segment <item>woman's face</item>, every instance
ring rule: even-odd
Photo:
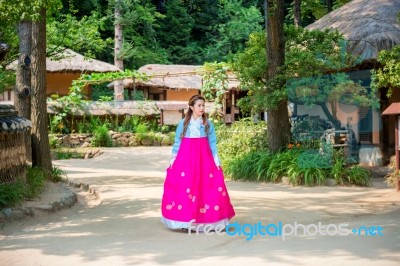
[[[196,100],[193,106],[190,106],[193,112],[193,118],[196,119],[201,116],[202,116],[205,111],[205,104],[203,100],[199,99],[200,100]]]

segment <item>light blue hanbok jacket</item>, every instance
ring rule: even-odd
[[[189,124],[186,132],[184,137],[191,138],[208,137],[208,141],[210,146],[215,163],[218,166],[220,166],[220,161],[218,156],[217,145],[217,140],[215,132],[215,128],[212,122],[208,120],[207,121],[209,125],[208,136],[206,135],[205,131],[205,127],[202,123],[202,117],[197,118],[196,120],[192,117]],[[172,149],[171,162],[171,166],[175,159],[179,149],[181,143],[181,139],[180,137],[183,131],[184,125],[184,118],[178,124],[176,131],[174,144]]]

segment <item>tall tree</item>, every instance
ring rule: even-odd
[[[114,49],[114,65],[123,70],[123,59],[122,54],[123,38],[122,15],[121,4],[121,0],[116,0],[115,3],[114,17],[115,19],[115,26]],[[124,89],[122,80],[114,82],[114,100],[124,100]]]
[[[294,25],[297,27],[301,26],[301,0],[294,0],[293,5]]]
[[[32,162],[33,166],[37,166],[43,169],[47,177],[51,177],[52,166],[48,133],[48,127],[46,95],[46,8],[43,4],[38,7],[40,7],[39,16],[32,24],[32,63],[31,67],[32,71],[31,79],[32,87],[32,111],[31,115],[32,125]]]
[[[267,38],[266,49],[268,66],[266,71],[267,71],[268,87],[267,92],[272,94],[275,90],[279,90],[284,86],[285,81],[280,79],[279,75],[282,67],[284,66],[285,54],[284,25],[284,0],[267,0],[267,30]],[[267,111],[267,127],[269,151],[276,152],[286,146],[290,139],[290,128],[287,101],[287,97],[284,97],[277,102],[275,107],[269,108]]]
[[[19,114],[21,116],[30,120],[31,118],[31,70],[30,66],[31,62],[31,53],[32,31],[32,21],[27,19],[21,21],[18,26],[19,44],[19,51],[18,66],[16,70],[16,79],[15,94],[16,96],[14,102],[15,107]],[[24,132],[27,160],[32,161],[31,131]]]
[[[328,13],[332,11],[333,9],[333,5],[332,0],[326,0],[327,10],[328,8]]]

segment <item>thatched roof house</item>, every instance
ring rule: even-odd
[[[46,58],[46,71],[50,73],[85,73],[100,72],[98,73],[107,72],[116,72],[121,70],[113,65],[99,60],[86,58],[82,55],[76,52],[69,49],[65,49],[62,53],[51,58]],[[18,60],[15,60],[7,66],[7,69],[16,70],[18,62]]]
[[[28,120],[22,117],[17,116],[17,112],[13,105],[0,104],[0,180],[0,184],[16,181],[18,177],[25,177],[26,169],[26,158],[27,158],[24,139],[24,132],[29,131],[32,126],[31,121]]]
[[[400,10],[400,0],[353,0],[347,4],[331,12],[322,18],[306,27],[306,29],[313,30],[322,30],[329,29],[336,30],[343,34],[348,43],[348,51],[356,56],[360,56],[363,62],[374,61],[376,60],[378,52],[382,50],[389,50],[396,45],[400,45],[400,25],[398,22],[398,17]]]
[[[348,69],[342,69],[342,71],[353,71],[348,73],[350,77],[354,77],[362,81],[362,85],[368,87],[371,82],[371,74],[370,70],[380,67],[377,61],[378,53],[383,50],[390,50],[395,46],[400,44],[400,25],[398,20],[400,11],[400,0],[354,0],[331,12],[322,18],[306,27],[306,29],[313,30],[336,30],[341,33],[348,42],[347,50],[357,58],[356,64]],[[350,124],[355,133],[358,144],[373,145],[374,149],[360,148],[360,164],[363,158],[376,159],[377,161],[388,158],[394,151],[394,117],[390,117],[382,119],[379,111],[375,111],[368,108],[355,108],[354,112],[349,110],[350,106],[342,106],[337,115],[338,119],[342,121],[342,125]],[[387,108],[392,101],[400,101],[400,93],[394,93],[389,100],[386,96],[383,88],[380,94],[381,111]],[[308,113],[314,115],[318,114],[318,110],[313,110]]]
[[[194,89],[198,90],[202,88],[203,82],[201,67],[203,66],[195,65],[170,65],[150,64],[141,67],[137,70],[148,75],[153,77],[148,80],[149,81],[140,82],[144,85],[155,87],[173,89]],[[237,89],[239,86],[239,82],[234,75],[230,75],[228,82],[228,89]]]
[[[146,99],[175,101],[186,100],[192,95],[200,92],[203,84],[201,65],[171,65],[149,64],[139,68],[138,71],[146,74],[152,78],[145,81],[129,79],[123,79],[123,86],[129,90],[143,90]],[[239,82],[233,74],[229,75],[228,86],[229,90],[233,90],[239,88]],[[113,82],[107,85],[109,88],[113,88]]]
[[[80,54],[69,49],[65,49],[63,53],[56,55],[51,58],[46,58],[46,77],[47,87],[46,91],[48,96],[55,94],[62,96],[67,95],[72,84],[72,81],[78,79],[81,74],[97,72],[100,73],[121,71],[119,68],[111,64],[94,59],[89,59]],[[7,69],[12,70],[17,70],[18,60],[16,60],[7,66]],[[85,88],[83,92],[90,98],[90,88]],[[3,99],[6,100],[13,101],[13,97],[11,95],[10,99]]]

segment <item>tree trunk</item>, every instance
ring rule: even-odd
[[[46,8],[42,7],[40,11],[40,19],[32,22],[32,64],[31,68],[32,72],[31,80],[32,86],[32,113],[31,117],[32,123],[32,165],[42,168],[48,178],[51,176],[52,167],[49,142],[48,131],[47,102],[46,104]]]
[[[324,103],[319,104],[319,105],[330,122],[332,122],[332,123],[335,128],[335,130],[340,130],[341,126],[341,122],[337,119],[335,115],[331,114],[325,103]]]
[[[121,21],[122,16],[121,11],[121,2],[120,0],[116,0],[115,5],[115,27],[114,50],[114,65],[123,70],[123,58],[121,58],[121,53],[123,42],[123,33]],[[123,82],[118,80],[114,82],[114,100],[124,100],[124,93]]]
[[[332,11],[333,11],[333,7],[332,0],[326,0],[327,7],[328,11],[328,13]]]
[[[15,107],[19,114],[21,116],[30,120],[31,118],[31,69],[30,62],[31,64],[31,54],[32,32],[32,21],[21,21],[19,24],[19,29],[18,33],[20,42],[19,43],[19,53],[18,66],[16,72],[16,78],[15,99],[14,103]],[[24,133],[26,152],[28,161],[32,161],[32,153],[31,130]]]
[[[284,65],[285,48],[284,37],[284,0],[267,0],[267,11],[268,16],[267,27],[267,58],[268,66],[267,75],[269,80],[274,79],[277,75],[280,67]],[[277,152],[286,146],[290,139],[290,125],[287,104],[287,100],[283,100],[274,108],[270,108],[267,112],[268,144],[270,152]],[[284,83],[283,81],[280,88],[276,87],[271,89],[282,89]]]
[[[294,12],[294,23],[295,27],[300,27],[301,25],[301,0],[294,0],[293,10]],[[297,115],[297,110],[298,108],[297,103],[293,103],[293,108],[292,117],[296,117]]]
[[[294,0],[294,4],[293,8],[294,14],[294,25],[297,27],[301,26],[301,0]]]

